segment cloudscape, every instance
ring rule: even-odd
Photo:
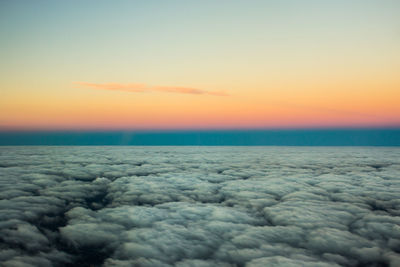
[[[50,0],[0,0],[0,267],[264,267],[400,267],[400,0],[117,0],[54,1]]]
[[[399,248],[400,242],[399,192],[400,150],[391,148],[330,148],[216,147],[195,148],[191,147],[91,147],[34,147],[28,151],[23,147],[1,147],[0,152],[1,186],[0,217],[1,248],[0,257],[3,266],[255,266],[400,266]]]

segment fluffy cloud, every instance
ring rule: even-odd
[[[0,151],[0,262],[5,266],[266,266],[400,266],[400,201],[398,197],[400,190],[400,150],[392,148],[332,148],[214,147],[31,147],[2,147]]]

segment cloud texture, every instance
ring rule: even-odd
[[[0,152],[0,261],[2,266],[250,266],[400,266],[400,148],[324,148],[220,147],[1,147]]]

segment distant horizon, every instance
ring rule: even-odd
[[[0,131],[0,145],[79,145],[114,145],[118,146],[122,145],[133,146],[400,146],[400,127],[393,128],[328,128],[274,129],[205,129],[199,130],[193,129],[179,130],[117,130],[99,131],[94,130],[40,131]]]
[[[207,131],[281,131],[322,130],[362,130],[385,129],[400,129],[400,124],[395,124],[393,125],[387,125],[377,126],[373,125],[357,126],[296,126],[274,127],[201,127],[182,127],[160,128],[155,127],[153,128],[127,128],[129,127],[121,128],[14,128],[0,127],[0,133],[7,132],[177,132],[196,131],[200,132]]]

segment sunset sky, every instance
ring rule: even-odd
[[[348,127],[400,127],[400,1],[393,0],[277,1],[39,1],[4,1],[0,5],[0,130],[22,130],[173,129],[301,128]]]

